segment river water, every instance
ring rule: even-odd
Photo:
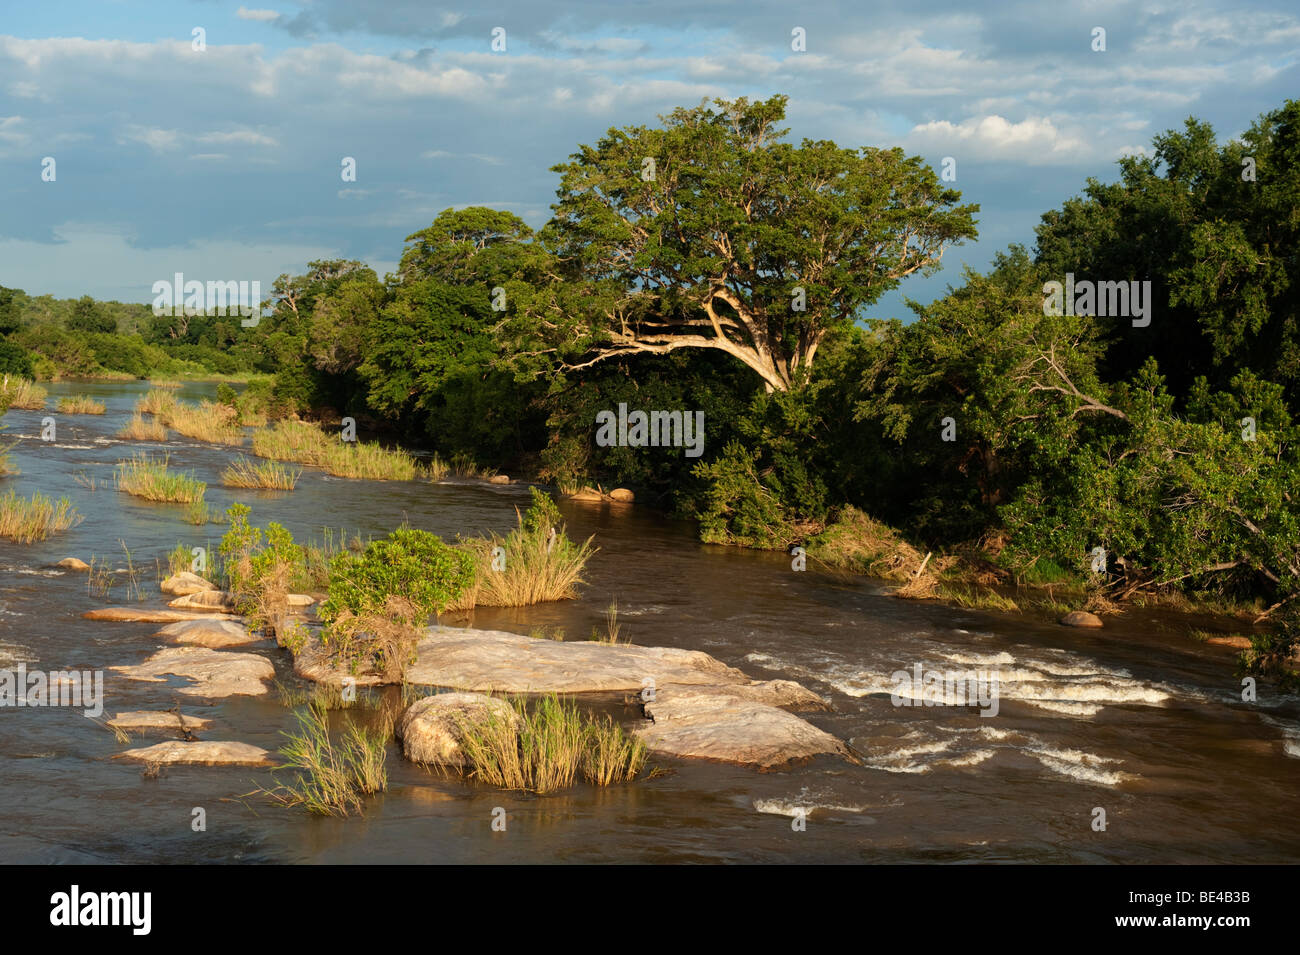
[[[245,767],[171,767],[148,779],[136,763],[109,759],[125,747],[75,708],[0,709],[0,860],[14,862],[1114,862],[1296,862],[1300,854],[1300,701],[1261,683],[1258,702],[1243,702],[1230,650],[1188,640],[1185,620],[1138,609],[1100,631],[1074,630],[1021,618],[893,599],[882,581],[792,570],[787,556],[699,544],[692,527],[645,509],[561,503],[571,536],[596,538],[580,600],[475,613],[473,626],[527,633],[539,626],[562,628],[575,640],[604,625],[604,609],[617,598],[625,636],[637,644],[701,649],[759,679],[794,679],[824,696],[834,709],[809,720],[852,744],[863,764],[830,757],[766,773],[728,765],[651,757],[666,773],[630,785],[536,797],[499,791],[428,773],[389,749],[389,792],[368,802],[364,817],[321,819],[246,794],[271,781],[270,771]],[[86,575],[52,569],[65,556],[125,559],[124,540],[157,606],[155,561],[178,544],[215,547],[223,527],[185,524],[181,507],[141,502],[111,488],[112,466],[135,451],[162,447],[115,439],[144,383],[62,383],[50,387],[49,410],[61,394],[91,394],[109,405],[102,418],[12,410],[3,419],[21,475],[0,479],[0,490],[68,496],[86,519],[69,531],[28,547],[0,540],[0,668],[91,669],[138,663],[162,646],[155,624],[86,622],[80,614],[106,602],[88,592]],[[233,499],[251,504],[255,524],[277,519],[302,539],[329,527],[379,537],[404,520],[447,537],[509,529],[528,489],[480,483],[380,483],[336,479],[308,468],[294,493],[226,490],[217,476],[234,451],[175,438],[166,444],[174,464],[209,482],[208,501],[221,511]],[[272,695],[202,704],[161,683],[140,683],[105,673],[105,713],[172,706],[215,720],[202,738],[241,740],[275,751],[294,718]],[[891,673],[916,666],[997,674],[1002,694],[996,717],[961,706],[893,706]],[[273,661],[281,679],[293,682],[283,651],[261,643],[249,648]],[[41,416],[56,417],[56,441],[39,441]],[[213,393],[204,383],[180,390],[190,400]],[[496,807],[507,810],[507,831],[491,829]],[[206,813],[206,832],[191,828],[196,806]],[[791,823],[797,807],[811,810],[801,831]],[[125,582],[117,583],[111,603],[124,604]],[[631,718],[615,698],[596,701]],[[134,747],[164,738],[133,734]]]

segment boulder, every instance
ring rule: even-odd
[[[218,590],[208,590],[190,593],[179,597],[169,602],[168,606],[176,609],[217,611],[229,613],[235,613],[236,605],[233,595],[227,592]]]
[[[511,705],[502,699],[479,694],[458,692],[434,695],[416,701],[404,711],[395,727],[396,737],[401,740],[405,757],[416,762],[457,766],[463,765],[465,761],[461,746],[464,724],[496,719],[517,725],[518,717]]]
[[[1059,623],[1065,626],[1085,628],[1103,628],[1103,621],[1097,616],[1087,611],[1073,611],[1061,618]]]
[[[840,740],[787,711],[727,687],[676,686],[658,687],[655,699],[644,704],[645,713],[654,721],[636,730],[651,751],[677,757],[699,758],[758,767],[763,769],[823,754],[848,756],[847,747]]]
[[[640,690],[651,680],[656,687],[672,683],[713,685],[750,683],[749,676],[700,651],[581,642],[562,642],[497,631],[431,627],[417,645],[417,660],[406,669],[406,682],[481,692],[561,693]]]
[[[566,497],[571,500],[584,501],[604,501],[604,496],[601,492],[593,488],[584,486]]]
[[[311,596],[303,594],[288,594],[286,597],[286,603],[291,612],[296,611],[300,611],[316,603],[316,599]]]
[[[119,713],[107,722],[109,726],[126,730],[159,730],[180,733],[182,729],[192,731],[205,729],[213,721],[204,718],[164,711],[130,711]]]
[[[275,676],[274,667],[267,659],[257,654],[220,651],[205,647],[185,646],[160,650],[141,664],[111,667],[114,672],[119,672],[130,679],[151,682],[162,682],[164,676],[175,675],[190,679],[194,684],[176,690],[181,694],[206,698],[219,698],[238,695],[261,695],[267,692],[266,682]]]
[[[227,618],[209,618],[176,622],[162,628],[158,633],[171,643],[216,648],[243,645],[260,641],[260,637],[250,633],[244,625]]]
[[[488,478],[490,484],[511,484],[510,479],[508,475],[498,474]]]
[[[74,557],[70,557],[59,561],[55,566],[61,568],[74,571],[87,571],[91,568],[86,562]]]
[[[261,766],[273,764],[268,751],[250,744],[235,742],[171,740],[147,747],[129,750],[118,754],[113,758],[138,760],[147,763],[217,765],[244,765]]]
[[[173,610],[126,607],[106,607],[88,611],[82,614],[82,618],[100,621],[166,623],[182,621],[209,619],[229,619],[229,615],[218,613],[195,613]]]
[[[214,591],[218,589],[214,584],[199,576],[187,571],[183,571],[166,578],[160,585],[161,592],[175,596],[183,596],[206,591]]]
[[[632,491],[624,488],[617,488],[609,492],[609,499],[615,502],[626,503],[631,503],[634,499],[634,495]]]

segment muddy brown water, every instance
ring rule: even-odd
[[[10,862],[1053,862],[1296,862],[1300,855],[1300,701],[1261,684],[1258,703],[1243,703],[1230,649],[1193,643],[1177,618],[1136,611],[1101,631],[1073,630],[1021,618],[892,599],[884,582],[791,570],[789,557],[699,544],[692,526],[641,508],[562,504],[571,535],[596,538],[582,599],[536,607],[476,612],[473,625],[526,633],[543,625],[579,639],[604,626],[605,608],[617,598],[626,636],[636,643],[703,650],[755,677],[795,679],[827,698],[834,710],[808,719],[853,745],[863,765],[828,758],[764,773],[742,767],[653,757],[665,774],[603,791],[587,786],[543,797],[500,792],[428,773],[389,751],[390,792],[368,802],[364,818],[321,819],[244,794],[272,781],[269,770],[242,767],[171,767],[149,780],[137,765],[109,758],[126,747],[75,708],[0,708],[0,859]],[[236,452],[179,438],[157,446],[114,439],[145,386],[139,383],[61,383],[50,387],[49,410],[61,394],[89,393],[109,405],[103,417],[11,410],[3,419],[20,475],[0,480],[0,490],[68,496],[86,519],[77,527],[34,546],[0,541],[0,668],[97,669],[141,661],[161,645],[154,624],[90,623],[79,614],[106,601],[88,593],[86,577],[49,566],[66,556],[124,559],[125,540],[156,603],[155,561],[178,544],[215,547],[223,527],[185,524],[181,507],[140,502],[111,488],[112,466],[135,450],[163,450],[209,483],[208,501],[221,510],[233,499],[251,504],[255,524],[277,519],[301,538],[320,535],[323,526],[379,536],[404,520],[448,537],[510,527],[528,489],[479,483],[379,483],[337,479],[308,468],[292,494],[221,489],[218,473]],[[105,713],[182,705],[215,721],[203,738],[239,740],[276,750],[294,718],[273,696],[211,703],[176,696],[173,685],[134,682],[105,673]],[[962,706],[894,706],[891,674],[918,664],[929,670],[996,673],[1002,693],[996,717]],[[283,652],[265,644],[253,647],[292,680]],[[57,419],[56,441],[38,440],[43,415]],[[632,713],[606,697],[592,703],[631,720]],[[207,384],[184,386],[184,399],[213,394]],[[206,832],[190,828],[195,806],[206,811]],[[490,827],[497,806],[507,810],[505,833]],[[791,825],[797,809],[810,810],[803,832]],[[124,603],[126,582],[118,580],[111,603]],[[1105,811],[1106,831],[1093,830],[1098,808]],[[140,734],[132,747],[162,739]]]

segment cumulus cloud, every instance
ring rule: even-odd
[[[907,142],[917,148],[927,150],[946,150],[957,156],[983,160],[1017,160],[1031,164],[1060,161],[1079,162],[1089,151],[1089,146],[1082,138],[1062,132],[1049,118],[1032,117],[1019,122],[1011,122],[998,114],[979,117],[972,117],[955,124],[946,120],[933,121],[917,125],[908,133]]]

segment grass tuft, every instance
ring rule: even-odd
[[[58,399],[56,407],[59,413],[70,414],[79,414],[102,415],[107,411],[105,404],[87,396],[66,396]]]
[[[194,503],[202,501],[207,485],[190,475],[170,471],[168,456],[152,457],[146,454],[137,454],[127,461],[119,462],[116,467],[116,482],[119,489],[129,494],[153,501],[176,503]]]
[[[155,418],[145,419],[140,412],[136,411],[126,425],[117,432],[117,437],[130,440],[157,441],[165,441],[167,436],[167,431],[164,425]]]
[[[13,489],[0,498],[0,536],[24,544],[45,540],[54,533],[66,530],[81,522],[82,518],[66,497],[56,501],[38,492],[28,499],[20,498]]]
[[[255,462],[245,457],[241,456],[222,472],[222,484],[227,487],[293,490],[301,474],[301,469],[291,469],[275,461]]]

